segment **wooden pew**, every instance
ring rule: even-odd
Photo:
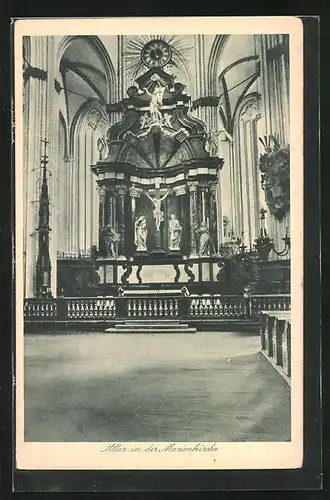
[[[285,380],[291,386],[291,315],[290,311],[261,311],[260,338],[261,336],[261,352],[272,365]]]

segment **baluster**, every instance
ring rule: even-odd
[[[131,299],[129,299],[128,302],[128,317],[131,317],[131,307],[132,307],[131,303]]]
[[[167,316],[168,314],[168,302],[165,298],[164,300],[164,315]]]
[[[137,312],[136,305],[136,301],[137,300],[133,299],[133,309],[132,307],[133,311],[133,317],[135,317]]]
[[[145,299],[144,298],[143,303],[142,315],[145,317],[147,316],[147,304]]]
[[[142,307],[141,300],[138,300],[138,316],[141,316],[142,314]]]
[[[174,316],[178,316],[179,312],[178,301],[178,299],[174,299]]]
[[[203,299],[199,299],[198,302],[198,315],[199,317],[203,317],[205,313],[205,300]]]
[[[156,316],[157,316],[157,305],[158,301],[157,297],[154,301],[153,310],[153,315]]]
[[[163,314],[163,301],[161,297],[159,300],[159,316],[162,316]]]
[[[74,305],[72,300],[70,300],[69,303],[69,310],[70,318],[74,318]]]
[[[173,300],[171,298],[170,300],[170,305],[169,309],[170,313],[170,316],[173,316],[174,312],[173,304]]]
[[[213,317],[215,314],[215,299],[213,296],[210,302],[210,315]]]
[[[75,299],[73,302],[74,302],[74,318],[77,319],[78,315],[78,303]]]
[[[214,316],[218,316],[219,314],[219,308],[220,302],[218,298],[216,298],[214,302]]]
[[[85,319],[85,306],[86,304],[84,300],[80,300],[80,313],[79,318],[81,319]]]

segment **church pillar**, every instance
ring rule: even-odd
[[[207,199],[207,189],[205,184],[200,183],[198,186],[198,195],[197,208],[199,216],[198,218],[197,216],[198,222],[196,223],[200,224],[202,222],[207,224],[209,222],[208,220]]]
[[[106,191],[105,186],[99,186],[99,250],[101,254],[104,252],[104,246],[103,237],[104,231],[106,224]]]
[[[116,230],[116,198],[117,192],[116,194],[115,186],[108,186],[107,189],[107,194],[108,198],[107,203],[107,222],[112,228]]]
[[[140,197],[141,192],[142,191],[135,187],[130,187],[129,192],[131,200],[131,233],[132,235],[130,239],[130,246],[132,250],[132,251],[129,252],[132,254],[136,253],[134,251],[134,234],[135,230],[136,210],[136,199]]]
[[[190,256],[197,256],[197,247],[196,243],[195,230],[198,224],[197,219],[197,188],[198,182],[188,182],[189,194],[189,211],[190,233]]]
[[[217,231],[218,233],[217,214],[217,195],[218,187],[217,182],[211,182],[209,188],[209,225],[210,232],[214,243],[216,254],[218,251],[218,238]]]
[[[67,247],[66,251],[69,253],[73,253],[73,200],[74,196],[73,189],[73,170],[74,158],[71,156],[67,156],[64,160],[67,170],[67,201],[66,205],[67,217]]]
[[[127,190],[125,186],[118,186],[117,191],[117,211],[118,231],[120,235],[120,239],[118,247],[119,258],[123,258],[125,255],[125,199]]]

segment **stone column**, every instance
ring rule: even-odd
[[[206,185],[204,184],[199,184],[198,187],[198,197],[197,208],[199,216],[198,224],[202,222],[207,224],[207,220],[208,214],[207,209],[207,205],[206,194],[207,196],[206,189]]]
[[[189,196],[189,211],[190,233],[190,257],[197,257],[197,247],[196,243],[195,230],[198,223],[197,216],[197,188],[198,182],[188,182]]]
[[[99,186],[99,250],[102,255],[104,252],[104,243],[103,239],[104,231],[106,224],[106,190],[105,186]]]
[[[135,225],[136,215],[136,199],[140,197],[142,190],[137,188],[133,186],[129,190],[129,192],[131,200],[131,229],[130,248],[130,252],[128,252],[132,255],[135,253],[134,240]]]
[[[125,253],[126,248],[125,243],[125,199],[127,191],[126,186],[118,186],[117,191],[117,211],[118,231],[120,235],[120,239],[118,247],[118,258],[125,258]]]
[[[186,194],[186,185],[179,185],[181,186],[174,187],[174,192],[178,200],[178,211],[177,215],[182,226],[181,243],[181,249],[185,249],[186,245],[185,244],[186,235],[188,228],[189,223],[188,222],[185,216],[185,204],[184,202]]]
[[[107,186],[107,223],[111,225],[112,228],[116,230],[116,195],[117,195],[115,186],[113,185],[109,185],[111,186]]]
[[[218,239],[217,208],[217,194],[218,186],[217,182],[211,182],[209,186],[209,221],[210,227],[209,227],[211,235],[213,240],[216,254],[218,251]]]
[[[73,187],[74,158],[71,156],[67,156],[64,160],[67,170],[67,183],[68,181],[67,190],[67,204],[65,208],[67,215],[67,252],[72,254],[73,250],[73,200],[74,196]]]

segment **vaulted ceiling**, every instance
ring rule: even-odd
[[[71,43],[64,53],[60,65],[60,70],[62,77],[62,82],[60,83],[61,91],[65,93],[67,121],[71,123],[75,115],[81,106],[86,101],[93,98],[99,100],[101,104],[106,104],[108,90],[107,87],[107,80],[104,66],[99,55],[89,42],[88,37],[79,37]]]

